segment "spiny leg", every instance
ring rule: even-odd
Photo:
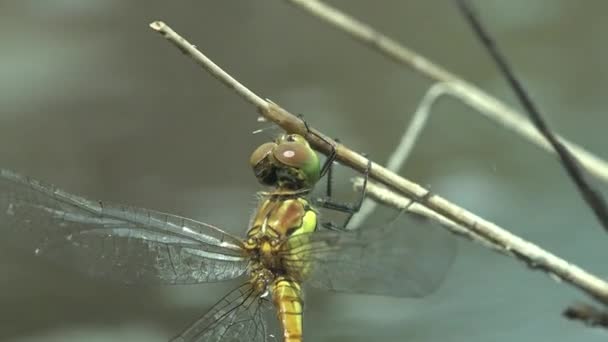
[[[358,200],[354,203],[337,203],[332,200],[331,196],[327,196],[326,198],[318,198],[314,201],[318,206],[327,209],[342,212],[348,214],[344,221],[340,226],[330,221],[320,223],[323,227],[331,230],[342,231],[346,231],[349,223],[354,215],[360,210],[367,191],[367,184],[372,165],[372,161],[368,159],[368,163],[364,175],[364,180]],[[330,180],[328,176],[328,183]]]
[[[332,199],[333,179],[334,161],[332,161],[329,165],[328,163],[326,174],[325,172],[326,178],[326,191],[325,195],[327,199]],[[333,139],[338,143],[340,141],[336,138]],[[335,155],[334,158],[332,159],[335,159]],[[334,151],[335,153],[335,148]]]
[[[326,198],[316,198],[315,203],[319,206],[331,210],[347,213],[348,215],[341,226],[329,221],[320,224],[324,227],[331,230],[345,231],[348,224],[352,218],[360,209],[366,194],[367,184],[372,163],[369,159],[364,175],[364,180],[359,199],[354,203],[339,203],[332,200],[333,169],[333,165],[337,155],[335,145],[322,136],[311,130],[302,114],[298,114],[298,116],[303,123],[306,129],[308,134],[312,134],[329,145],[331,149],[329,154],[321,168],[320,177],[321,178],[327,175],[326,190]],[[339,142],[338,138],[333,140]]]

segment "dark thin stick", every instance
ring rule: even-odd
[[[581,303],[569,307],[563,312],[563,316],[571,320],[578,320],[582,321],[587,325],[595,327],[598,326],[608,328],[608,312],[600,310],[588,304]]]
[[[367,24],[320,0],[283,0],[305,12],[339,30],[363,45],[395,62],[400,65],[407,67],[433,81],[444,85],[445,93],[459,100],[481,115],[493,121],[501,127],[516,134],[547,152],[554,153],[554,149],[530,122],[522,121],[518,112],[474,85],[463,80],[463,79],[389,37]],[[575,155],[583,168],[593,176],[604,182],[608,182],[608,163],[577,145],[558,135],[558,139]]]
[[[510,85],[531,121],[552,146],[558,155],[571,180],[575,183],[584,200],[592,210],[603,227],[608,233],[608,208],[604,199],[599,192],[590,185],[586,180],[577,160],[561,142],[556,137],[551,131],[522,85],[516,78],[513,71],[499,50],[495,42],[486,31],[467,0],[455,0],[459,8],[471,26],[473,30],[486,48]]]

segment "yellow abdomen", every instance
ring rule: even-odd
[[[287,280],[283,278],[277,278],[272,286],[272,297],[283,332],[283,342],[302,342],[302,312],[303,304],[300,285],[295,282]]]

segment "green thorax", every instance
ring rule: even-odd
[[[306,244],[311,233],[315,232],[317,225],[317,214],[309,205],[304,197],[268,194],[261,201],[252,219],[244,246],[252,258],[253,262],[251,266],[252,271],[267,270],[274,276],[284,275],[292,279],[305,279],[310,269],[305,261],[297,267],[286,267],[283,258],[288,258],[290,263],[294,263],[292,251]],[[289,238],[299,236],[295,239]]]

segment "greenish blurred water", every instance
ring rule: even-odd
[[[293,111],[305,114],[308,121],[380,162],[386,160],[430,82],[393,63],[281,1],[199,1],[163,2],[92,0],[4,1],[0,2],[0,165],[89,197],[167,211],[220,225],[235,233],[244,232],[259,189],[247,165],[249,153],[268,136],[250,134],[259,127],[253,109],[148,29],[148,22],[161,18],[248,86]],[[308,341],[516,341],[598,341],[607,339],[605,331],[589,329],[560,318],[560,311],[584,296],[546,276],[462,240],[458,258],[446,284],[433,296],[420,300],[334,294],[311,290],[307,296],[305,332]],[[460,103],[443,100],[402,173],[447,198],[602,276],[608,275],[605,259],[608,241],[554,159],[470,111]],[[199,316],[235,283],[177,287],[133,289],[87,279],[34,258],[4,240],[0,245],[0,341],[163,341]],[[607,159],[605,104],[607,46],[606,1],[490,1],[476,1],[487,24],[555,130]],[[450,1],[345,1],[331,2],[506,101],[513,104],[512,94]],[[349,197],[348,171],[341,170],[341,196]]]

